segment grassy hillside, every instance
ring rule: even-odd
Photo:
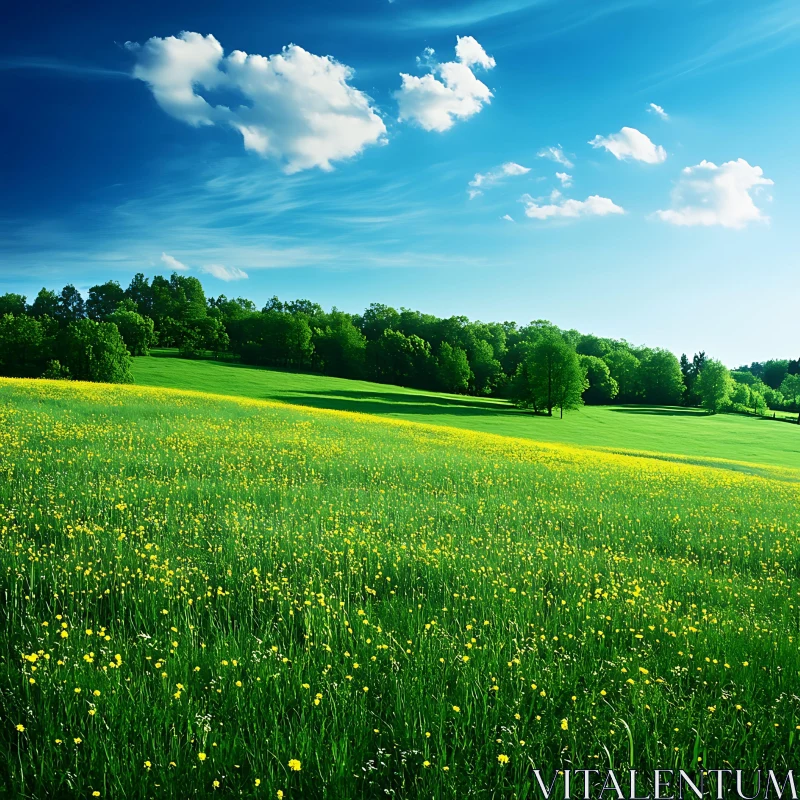
[[[12,797],[194,797],[375,798],[532,797],[532,767],[696,768],[722,765],[784,769],[797,763],[800,675],[797,645],[800,549],[800,484],[721,470],[320,410],[139,387],[1,380],[0,398],[0,783]],[[256,376],[256,372],[170,363],[173,369],[207,369],[209,375]]]
[[[135,359],[134,374],[137,384],[185,389],[271,400],[305,406],[353,411],[543,441],[588,446],[638,450],[800,468],[800,427],[734,415],[710,416],[694,409],[639,407],[587,407],[567,414],[563,419],[541,417],[519,411],[503,401],[432,393],[372,383],[245,367],[222,362],[151,357]]]

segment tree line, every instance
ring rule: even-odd
[[[177,348],[183,357],[230,354],[247,364],[311,371],[333,376],[370,380],[427,390],[510,398],[519,406],[550,415],[586,404],[627,403],[703,406],[712,412],[731,410],[764,415],[768,409],[800,409],[800,366],[797,360],[776,360],[752,364],[733,371],[702,353],[679,358],[667,350],[561,329],[547,321],[485,323],[458,316],[443,318],[408,309],[372,303],[362,314],[350,314],[306,300],[285,302],[273,297],[260,309],[248,298],[207,297],[198,278],[177,274],[149,279],[139,272],[125,289],[115,280],[90,287],[86,298],[71,284],[58,293],[43,288],[30,304],[24,296],[10,293],[0,296],[0,374],[21,377],[43,377],[115,382],[131,382],[131,356],[146,355],[154,345]]]

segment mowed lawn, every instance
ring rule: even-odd
[[[567,413],[563,418],[538,416],[515,409],[506,401],[427,392],[382,384],[243,366],[208,360],[195,361],[169,357],[144,357],[135,359],[133,371],[137,384],[278,401],[290,404],[381,415],[401,419],[548,442],[679,455],[703,459],[713,458],[800,469],[800,426],[737,415],[709,415],[700,410],[668,407],[629,406],[587,407]]]

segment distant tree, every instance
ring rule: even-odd
[[[137,305],[133,310],[150,317],[152,309],[152,290],[148,279],[141,273],[137,273],[132,280],[125,292],[125,298],[129,299]]]
[[[133,379],[130,371],[132,360],[117,326],[108,322],[98,322],[87,319],[82,319],[71,323],[67,327],[64,347],[65,365],[74,379],[79,380],[115,383],[132,383]]]
[[[314,351],[318,366],[324,374],[350,378],[364,378],[366,357],[366,338],[354,324],[350,315],[335,310],[326,316],[324,326],[313,328],[312,334]]]
[[[790,375],[795,375],[800,374],[800,358],[793,360],[789,360],[787,366],[787,373]]]
[[[144,317],[134,311],[126,310],[121,303],[119,308],[107,316],[106,321],[116,325],[131,356],[143,356],[148,354],[149,348],[155,344],[156,339],[153,320],[148,317]]]
[[[58,298],[58,304],[55,317],[63,326],[82,319],[86,316],[85,305],[82,295],[72,284],[68,284],[62,290]]]
[[[611,350],[608,340],[592,335],[581,335],[576,346],[576,352],[582,356],[592,356],[598,358],[604,358]]]
[[[800,374],[795,373],[785,377],[781,385],[780,390],[783,395],[798,411],[798,416],[797,423],[800,424]]]
[[[495,358],[493,348],[489,341],[479,339],[475,343],[470,354],[469,362],[473,378],[473,389],[476,394],[488,395],[497,384],[502,373],[502,367],[499,361]]]
[[[440,346],[437,356],[437,372],[439,387],[444,391],[454,393],[465,393],[469,386],[472,375],[465,350],[457,346],[453,346],[444,341]]]
[[[416,335],[406,336],[401,332],[387,328],[377,341],[368,343],[367,349],[369,361],[374,377],[381,382],[418,388],[429,388],[432,382],[432,374],[434,370],[434,363],[429,344]]]
[[[20,294],[6,293],[0,297],[0,317],[10,313],[16,317],[24,315],[27,313],[26,297]]]
[[[754,385],[758,380],[755,375],[748,370],[738,369],[740,370],[731,371],[731,376],[737,383],[746,385],[749,387]]]
[[[118,282],[112,280],[102,284],[92,286],[89,290],[86,306],[86,314],[91,319],[102,321],[115,312],[119,304],[125,297],[125,293]]]
[[[713,359],[705,359],[703,366],[697,377],[695,388],[703,407],[712,413],[722,410],[730,401],[734,386],[729,370],[720,361]]]
[[[579,359],[586,375],[588,387],[583,394],[583,401],[588,404],[607,404],[617,396],[619,390],[618,384],[611,375],[609,368],[605,362],[599,357],[591,355],[579,355]]]
[[[779,389],[788,372],[789,361],[785,359],[768,360],[764,365],[761,377],[764,383],[774,389]]]
[[[385,305],[377,303],[372,303],[356,321],[357,326],[361,329],[368,341],[377,341],[386,329],[395,329],[399,326],[400,320],[400,315],[395,309]]]
[[[640,402],[643,390],[640,371],[642,366],[639,359],[628,347],[617,347],[602,358],[608,367],[611,377],[616,381],[618,388],[617,402],[626,403]]]
[[[7,314],[0,317],[0,374],[12,377],[38,377],[45,368],[48,352],[51,348],[47,340],[46,329],[42,321],[23,315],[17,316]]]
[[[57,295],[53,291],[42,288],[38,294],[30,308],[30,312],[33,317],[38,318],[46,316],[52,319],[57,319],[59,306],[59,300]]]
[[[683,379],[678,359],[669,351],[661,349],[648,349],[644,351],[641,360],[640,372],[645,401],[650,404],[663,405],[675,405],[680,403],[684,390]]]
[[[549,332],[540,338],[533,347],[522,371],[526,378],[517,390],[520,403],[538,410],[547,410],[548,416],[552,416],[552,408],[560,408],[562,418],[564,409],[578,408],[582,402],[582,394],[586,388],[586,377],[575,350],[560,335]]]

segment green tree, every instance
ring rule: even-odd
[[[524,369],[525,380],[519,388],[522,403],[537,410],[547,410],[548,416],[552,416],[552,408],[560,408],[562,419],[564,410],[580,407],[582,400],[582,394],[587,387],[585,372],[574,349],[560,335],[549,332],[542,336],[532,348]]]
[[[473,387],[475,394],[488,395],[498,383],[503,373],[500,362],[495,357],[494,350],[490,342],[484,339],[477,339],[469,356],[469,363],[473,377]]]
[[[588,387],[583,394],[583,401],[588,404],[607,404],[617,396],[619,389],[617,382],[612,378],[608,365],[599,357],[588,355],[579,355],[580,362],[585,372],[588,383]]]
[[[313,348],[318,367],[325,374],[349,378],[359,378],[364,377],[366,357],[366,338],[356,326],[349,315],[334,309],[325,319],[325,325],[313,328]]]
[[[121,303],[120,308],[108,315],[106,321],[116,325],[131,356],[143,356],[148,354],[149,348],[155,344],[156,339],[153,320],[148,317],[144,317],[134,311],[126,310]]]
[[[465,393],[469,386],[472,375],[465,350],[457,346],[453,346],[445,341],[440,346],[437,358],[437,375],[440,388],[444,391],[455,393]]]
[[[402,332],[387,328],[377,341],[368,343],[368,357],[374,377],[381,382],[419,388],[428,388],[431,383],[434,364],[429,343],[415,335],[405,336]]]
[[[701,401],[702,406],[712,413],[722,410],[730,401],[734,386],[729,370],[720,361],[713,359],[706,359],[697,377],[694,388]]]
[[[48,353],[52,345],[47,336],[46,324],[42,321],[24,315],[18,316],[7,314],[0,317],[0,374],[12,377],[39,377],[45,369]]]
[[[6,293],[0,297],[0,317],[10,314],[16,317],[25,315],[27,311],[26,297],[20,294]]]
[[[132,383],[131,365],[132,360],[117,326],[108,322],[97,322],[86,318],[70,323],[66,331],[64,350],[66,366],[74,379],[79,380],[114,383]]]
[[[788,399],[799,413],[797,423],[800,424],[800,374],[787,374],[781,385],[780,390],[784,397]]]
[[[86,316],[85,305],[82,295],[72,284],[67,284],[62,290],[58,298],[58,304],[55,316],[58,321],[63,325],[67,325],[71,323],[82,319]]]
[[[653,349],[644,350],[641,360],[640,372],[645,402],[658,405],[676,405],[680,403],[684,390],[683,379],[678,359],[669,351],[657,348]]]
[[[773,359],[764,363],[761,377],[765,384],[774,389],[779,389],[788,372],[789,363],[788,359]]]
[[[103,321],[116,311],[118,306],[125,298],[125,293],[118,282],[112,280],[102,284],[92,286],[89,290],[86,306],[86,313],[90,319]]]
[[[46,316],[52,319],[57,319],[59,304],[58,296],[51,290],[42,287],[30,308],[30,312],[33,317],[38,318]]]
[[[626,403],[640,402],[643,390],[641,380],[641,364],[639,359],[627,346],[619,346],[602,358],[608,367],[611,377],[616,381],[618,388],[617,402]]]

